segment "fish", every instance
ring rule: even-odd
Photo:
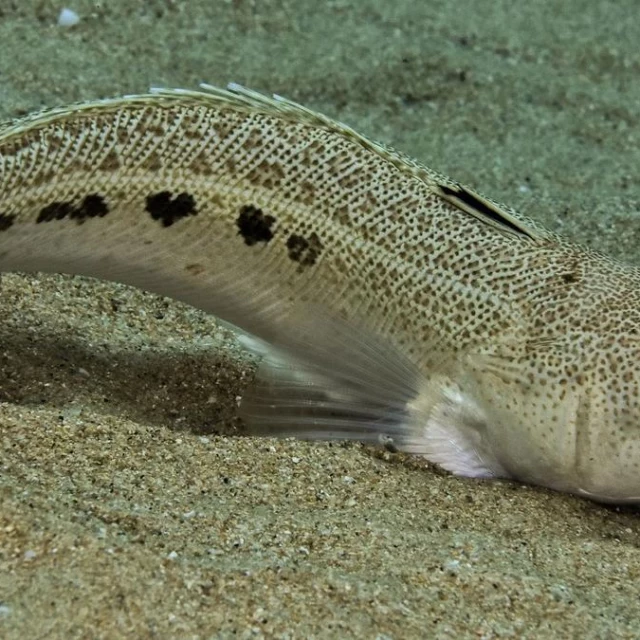
[[[68,273],[116,281],[174,298],[210,313],[238,332],[241,343],[262,357],[254,381],[243,396],[239,411],[250,433],[262,436],[357,440],[422,457],[456,475],[477,478],[507,478],[608,503],[640,503],[640,270],[565,239],[516,211],[339,122],[278,95],[268,96],[232,83],[223,89],[203,84],[198,90],[153,88],[147,93],[92,101],[44,110],[0,126],[0,271]]]

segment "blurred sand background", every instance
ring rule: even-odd
[[[0,638],[394,638],[640,638],[640,530],[637,510],[606,508],[571,497],[505,482],[480,482],[455,478],[402,456],[383,455],[354,443],[334,446],[243,438],[233,410],[252,374],[253,364],[215,319],[171,301],[125,287],[77,278],[2,275],[0,294]],[[202,81],[221,85],[231,81],[288,96],[390,144],[581,241],[638,264],[640,232],[640,25],[634,0],[512,1],[248,0],[125,0],[68,2],[82,20],[70,30],[55,25],[62,3],[45,0],[4,0],[0,5],[0,116],[15,117],[45,106],[145,90],[150,85],[194,87]]]

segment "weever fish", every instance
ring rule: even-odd
[[[232,84],[222,90],[204,84],[201,91],[169,89],[45,110],[0,128],[0,269],[73,273],[120,281],[181,300],[212,313],[249,335],[249,344],[267,354],[240,409],[256,433],[321,438],[351,438],[380,443],[423,456],[456,474],[479,477],[508,477],[608,502],[640,502],[640,271],[565,240],[522,215],[333,120],[280,97],[268,97]]]

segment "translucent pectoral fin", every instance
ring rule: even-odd
[[[455,474],[476,477],[492,477],[505,475],[504,471],[483,447],[483,417],[479,409],[461,390],[451,377],[442,373],[423,374],[391,344],[360,325],[334,318],[318,311],[296,319],[295,329],[276,342],[264,356],[253,385],[242,399],[240,413],[252,433],[271,436],[292,436],[308,439],[348,439],[372,443],[422,456]],[[264,352],[265,343],[252,343],[253,349]]]
[[[287,323],[287,330],[268,345],[248,339],[241,339],[251,350],[264,354],[253,385],[242,400],[240,408],[241,415],[253,433],[277,436],[294,436],[310,439],[351,439],[369,442],[386,442],[403,449],[416,439],[415,427],[410,423],[409,404],[417,394],[422,375],[397,349],[359,325],[344,321],[314,308],[313,313],[295,314]]]

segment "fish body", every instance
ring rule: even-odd
[[[272,99],[234,85],[225,90],[207,86],[201,91],[167,90],[47,110],[0,128],[0,270],[63,272],[119,281],[178,299],[218,316],[251,337],[245,341],[266,354],[255,385],[244,401],[243,412],[255,432],[316,438],[356,438],[419,454],[457,474],[478,477],[508,477],[608,502],[640,502],[640,270],[568,242],[524,216],[332,120],[275,95]]]

